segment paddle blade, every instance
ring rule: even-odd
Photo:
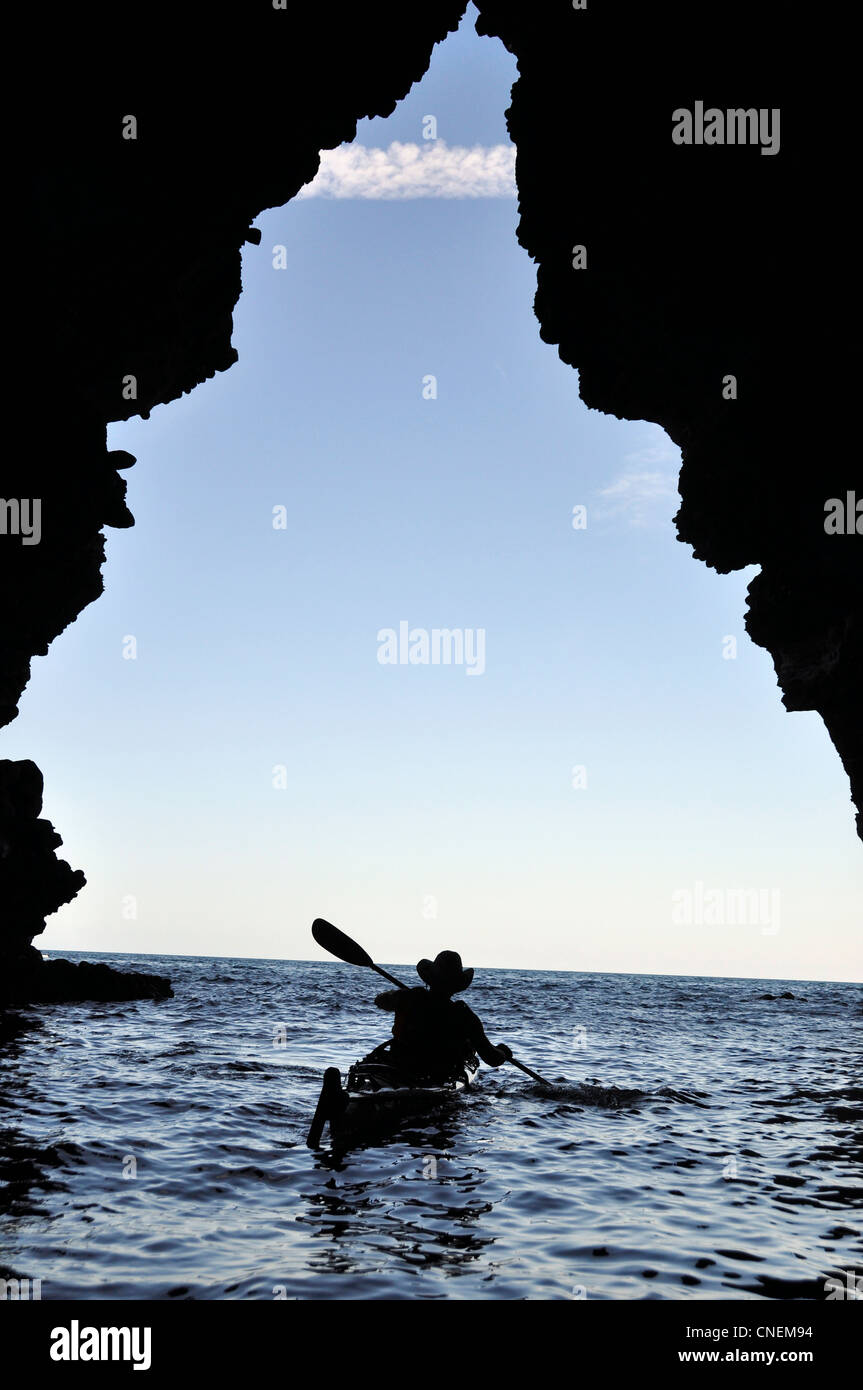
[[[323,919],[316,919],[311,928],[314,939],[323,949],[345,962],[359,966],[372,967],[373,961],[366,951],[357,943],[333,925]]]

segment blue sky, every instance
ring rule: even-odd
[[[818,716],[783,712],[769,655],[749,642],[742,623],[749,572],[717,577],[674,538],[678,453],[658,427],[588,412],[577,396],[577,375],[540,339],[532,308],[536,269],[516,241],[517,205],[513,197],[304,197],[258,218],[263,243],[247,247],[234,333],[239,363],[181,400],[109,431],[109,445],[137,455],[127,476],[135,529],[107,534],[106,593],[36,662],[19,718],[4,735],[4,757],[34,757],[46,775],[45,811],[64,836],[64,853],[90,880],[78,900],[49,921],[43,948],[317,957],[308,926],[317,914],[338,922],[383,961],[412,961],[451,946],[474,965],[827,979],[858,979],[861,870],[846,777]],[[498,42],[477,38],[470,20],[435,53],[430,72],[389,119],[361,123],[357,143],[384,151],[396,140],[427,160],[423,116],[438,122],[437,179],[464,180],[464,159],[446,150],[508,145],[504,116],[516,65]],[[414,628],[484,629],[487,669],[473,678],[461,666],[381,666],[376,634],[405,620]],[[761,889],[781,894],[781,920],[743,925],[673,921],[672,901],[701,882],[709,890]],[[501,151],[474,156],[474,167],[500,177]],[[586,530],[571,527],[575,505],[588,507]],[[352,154],[356,192],[371,186]],[[273,247],[286,247],[287,269],[273,269]],[[426,375],[437,377],[437,399],[422,398]],[[137,659],[123,659],[125,636],[137,638]],[[572,767],[585,767],[587,786],[573,788]],[[736,659],[722,658],[727,636],[738,639]],[[286,528],[273,529],[273,507],[285,507]]]

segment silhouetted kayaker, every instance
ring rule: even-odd
[[[389,1059],[407,1074],[419,1078],[449,1078],[476,1054],[490,1066],[497,1067],[512,1056],[511,1050],[504,1044],[496,1048],[487,1037],[480,1019],[463,1000],[453,1000],[451,996],[466,989],[473,979],[473,970],[463,968],[460,954],[443,950],[434,960],[422,959],[417,966],[417,972],[428,987],[405,988],[383,992],[375,1000],[377,1007],[395,1013],[392,1031],[393,1041],[385,1045]]]

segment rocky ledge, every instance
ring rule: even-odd
[[[29,948],[18,957],[3,960],[0,978],[0,1007],[49,1002],[100,1001],[127,1001],[143,999],[162,999],[172,997],[173,992],[169,978],[140,972],[120,971],[104,963],[80,962],[76,963],[63,959],[45,959],[37,949]]]

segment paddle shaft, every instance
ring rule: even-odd
[[[407,987],[399,980],[377,965],[372,963],[370,968],[389,981],[400,989],[406,989]]]
[[[548,1086],[552,1084],[524,1064],[511,1056],[508,1060],[516,1067],[541,1084]]]

